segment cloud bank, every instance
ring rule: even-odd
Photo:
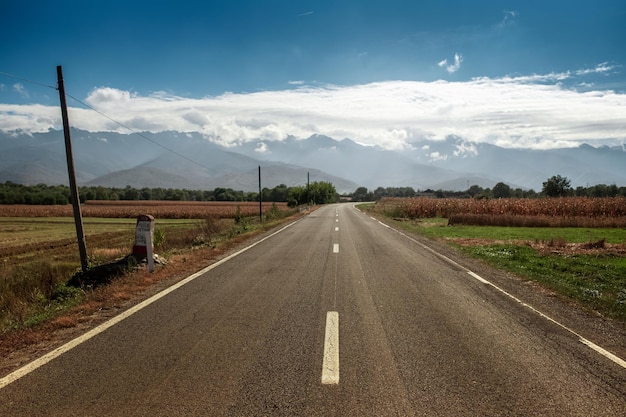
[[[137,131],[157,132],[161,131],[200,132],[211,140],[230,146],[253,140],[278,141],[290,136],[306,138],[314,134],[323,134],[338,139],[347,137],[366,145],[377,145],[389,149],[406,149],[423,139],[442,140],[453,134],[475,142],[488,142],[502,147],[544,149],[576,146],[583,142],[595,145],[608,144],[623,144],[626,140],[626,95],[609,90],[597,91],[578,91],[563,86],[563,80],[578,81],[578,77],[590,74],[604,74],[613,68],[607,64],[601,64],[595,68],[564,73],[498,78],[478,78],[462,82],[387,81],[353,86],[308,86],[297,82],[294,89],[237,94],[230,93],[204,98],[187,98],[161,93],[142,95],[109,87],[95,88],[84,101],[99,112],[84,108],[71,100],[69,114],[71,126],[90,131],[113,131],[129,133],[127,129],[98,113],[102,113]],[[5,131],[20,130],[38,132],[61,128],[60,111],[56,106],[0,104],[0,129]]]

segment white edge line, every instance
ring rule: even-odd
[[[614,354],[599,346],[592,342],[587,339],[580,337],[580,342],[588,346],[588,347],[624,368],[626,368],[626,361],[620,358]]]
[[[329,384],[339,384],[339,319],[338,312],[334,311],[327,312],[324,345],[324,353],[322,369],[321,383],[326,385]]]
[[[471,271],[467,270],[468,274],[479,281],[485,284],[490,285],[491,283],[480,276]]]
[[[0,389],[5,387],[74,348],[136,313],[151,304],[215,268],[283,231],[300,221],[300,219],[285,226],[277,231],[226,257],[208,266],[138,304],[114,317],[80,336],[55,349],[0,379]]]
[[[580,335],[575,331],[543,313],[532,306],[522,301],[516,297],[499,287],[476,274],[468,270],[467,273],[481,282],[491,286],[498,291],[502,293],[521,305],[529,309],[543,318],[558,326],[577,337],[580,342],[624,368],[626,368],[626,361]]]
[[[422,243],[416,240],[404,233],[390,226],[386,225],[387,227],[416,244],[447,262],[467,272],[468,274],[482,283],[492,287],[521,305],[531,310],[536,314],[549,321],[577,337],[580,342],[626,370],[626,361],[607,350],[585,338],[572,329],[566,326],[554,319],[538,310],[532,306],[522,301],[508,292],[461,265],[453,260]]]

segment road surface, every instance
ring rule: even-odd
[[[184,281],[179,287],[152,300],[70,346],[28,369],[0,381],[0,416],[508,416],[626,416],[626,370],[618,357],[602,355],[602,347],[582,343],[580,336],[489,283],[489,276],[478,275],[358,211],[353,205],[330,205],[319,209],[242,252]]]

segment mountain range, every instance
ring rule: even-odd
[[[606,184],[626,185],[626,150],[624,146],[596,147],[586,144],[577,147],[546,150],[510,149],[484,143],[475,143],[453,135],[442,141],[426,140],[413,143],[410,149],[401,151],[386,150],[377,146],[365,146],[348,139],[336,140],[327,136],[315,135],[307,139],[288,138],[282,141],[254,140],[227,147],[210,140],[198,133],[163,132],[157,133],[123,134],[111,132],[89,132],[72,128],[71,133],[76,175],[79,185],[144,188],[213,189],[220,187],[246,191],[258,191],[258,166],[262,172],[262,186],[272,188],[282,183],[288,186],[305,185],[307,180],[332,182],[340,193],[351,192],[362,186],[372,189],[379,187],[412,187],[417,190],[433,189],[464,190],[473,185],[492,188],[497,182],[503,182],[514,188],[541,190],[543,182],[556,174],[569,178],[573,187]],[[0,182],[10,181],[29,185],[41,183],[55,185],[68,183],[63,131],[51,130],[44,133],[0,132]]]

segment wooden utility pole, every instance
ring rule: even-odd
[[[75,173],[69,123],[63,77],[61,66],[57,66],[58,87],[60,98],[64,135],[65,139],[66,155],[70,187],[77,238],[82,269],[83,272],[86,272],[88,268],[87,252],[83,227],[81,210],[78,190]]]
[[[258,169],[259,187],[259,216],[261,224],[263,222],[262,205],[262,195],[261,176],[261,168],[259,165]]]

